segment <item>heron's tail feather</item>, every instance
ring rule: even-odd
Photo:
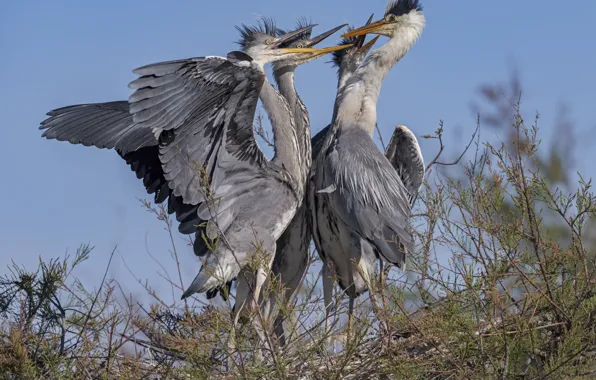
[[[382,236],[376,236],[371,239],[367,239],[369,243],[373,246],[377,253],[387,262],[394,265],[403,270],[405,270],[406,261],[408,255],[413,253],[414,249],[413,238],[408,230],[400,228],[391,228],[391,226],[385,226]]]
[[[214,277],[208,275],[201,270],[195,278],[191,284],[182,295],[181,299],[185,299],[195,293],[202,293],[210,290],[216,287],[214,283],[216,282]]]
[[[183,294],[181,299],[184,299],[195,293],[203,293],[207,292],[212,293],[213,290],[225,287],[237,274],[232,266],[213,262],[213,265],[205,264],[201,269],[191,284]]]

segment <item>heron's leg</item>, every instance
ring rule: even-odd
[[[356,270],[358,270],[358,264],[353,257],[348,263],[348,285],[347,290],[349,298],[348,321],[348,328],[347,341],[349,341],[352,329],[354,308],[354,303],[356,291],[356,285],[354,282],[354,266],[356,266]]]
[[[381,301],[382,309],[385,313],[387,310],[387,303],[385,295],[385,281],[386,277],[385,274],[384,263],[382,259],[379,262],[379,292],[381,297]],[[372,310],[375,311],[375,315],[379,321],[380,325],[380,330],[382,334],[388,332],[388,326],[383,319],[384,318],[379,318],[379,316],[375,310],[379,310],[376,307]],[[375,299],[372,299],[372,292],[371,294],[371,298],[375,305],[379,305]]]
[[[229,335],[228,340],[228,370],[231,370],[233,365],[235,364],[234,361],[235,352],[237,348],[236,341],[236,328],[240,315],[245,303],[245,300],[238,302],[239,298],[237,293],[236,301],[237,300],[232,312],[232,324]]]
[[[330,340],[330,336],[332,324],[331,323],[331,315],[334,309],[333,296],[333,285],[332,271],[328,263],[323,263],[322,273],[323,279],[323,291],[325,307],[326,314],[325,319],[325,334],[327,342],[331,341]]]
[[[353,318],[355,298],[354,292],[349,293],[349,308],[348,313],[349,311],[348,328],[348,339],[350,336],[351,331],[352,333]]]
[[[255,280],[255,285],[253,291],[253,301],[254,309],[257,314],[255,319],[254,317],[254,326],[259,338],[259,346],[255,353],[255,358],[260,361],[263,355],[262,352],[262,345],[266,343],[266,342],[271,346],[271,342],[267,338],[265,327],[268,323],[261,311],[259,305],[259,300],[261,292],[266,281],[274,259],[276,247],[276,241],[271,237],[262,243],[262,252],[265,256],[266,262],[259,263],[256,273]],[[269,347],[271,349],[274,347]]]
[[[323,267],[321,270],[323,273],[323,299],[325,303],[325,341],[327,345],[331,342],[331,353],[335,356],[335,340],[332,336],[331,330],[333,325],[331,320],[333,319],[332,315],[335,311],[337,305],[333,297],[333,289],[334,283],[333,274],[334,274],[330,263],[323,263]]]
[[[274,331],[277,341],[281,346],[285,346],[284,325],[284,318],[281,314],[279,305],[284,304],[285,300],[281,299],[284,294],[283,290],[280,284],[278,278],[278,283],[276,287],[277,291],[271,293],[267,298],[264,305],[261,307],[263,318],[268,321],[275,315],[274,327]]]
[[[284,341],[287,342],[291,340],[294,336],[296,334],[298,323],[295,312],[292,308],[292,310],[288,317],[289,317],[289,321],[288,336],[284,338]]]
[[[379,322],[381,331],[385,330],[384,329],[383,317],[380,310],[377,295],[377,291],[381,292],[381,297],[383,298],[382,288],[380,285],[381,278],[379,280],[379,284],[375,283],[375,276],[376,256],[371,245],[367,241],[360,240],[361,254],[361,260],[357,268],[360,275],[369,290],[373,314]],[[381,276],[382,276],[383,261],[380,259]],[[374,261],[370,260],[374,257]]]
[[[234,362],[235,351],[239,349],[236,339],[236,330],[239,320],[243,313],[249,305],[250,287],[249,283],[252,279],[252,275],[250,271],[245,269],[240,272],[237,279],[237,287],[235,300],[235,304],[232,311],[232,324],[228,341],[228,352],[229,350],[228,368],[230,369]]]
[[[265,329],[264,325],[266,322],[263,315],[260,311],[258,302],[262,287],[266,280],[267,276],[266,272],[264,268],[260,267],[257,271],[255,280],[255,284],[252,303],[253,302],[254,307],[253,310],[255,310],[257,314],[253,320],[253,324],[259,339],[258,344],[257,350],[255,352],[255,358],[257,361],[261,361],[263,356],[262,346],[266,341],[266,336]]]
[[[278,315],[274,323],[274,330],[279,343],[282,348],[286,345],[286,338],[284,334],[284,318],[280,315]]]

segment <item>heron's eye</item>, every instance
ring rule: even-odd
[[[386,21],[393,22],[397,20],[397,16],[393,14],[390,14],[385,17]]]
[[[273,42],[269,39],[267,39],[265,42],[266,45],[269,45]]]
[[[303,48],[304,47],[303,44],[297,44],[296,47],[299,48]]]

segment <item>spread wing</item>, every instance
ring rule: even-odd
[[[348,226],[363,239],[368,241],[384,259],[400,267],[405,263],[406,253],[413,251],[413,240],[409,226],[410,208],[407,193],[396,172],[366,133],[360,130],[339,131],[336,140],[325,152],[317,170],[323,171],[317,177],[317,196],[328,196],[329,206],[340,218]]]
[[[164,176],[159,157],[159,147],[156,145],[146,147],[124,154],[117,149],[118,152],[135,173],[138,178],[142,180],[148,194],[154,194],[154,201],[159,204],[168,199],[168,213],[171,214],[175,213],[177,221],[181,223],[178,228],[181,233],[186,234],[195,233],[200,222],[197,215],[198,206],[185,204],[181,198],[173,195]]]
[[[186,204],[196,205],[208,199],[205,188],[214,193],[225,193],[220,187],[224,182],[231,183],[230,176],[246,177],[246,171],[258,171],[264,168],[267,162],[256,142],[253,133],[253,120],[260,90],[264,82],[264,73],[252,63],[252,58],[243,52],[232,52],[227,56],[235,58],[231,60],[220,57],[203,57],[159,63],[138,68],[134,72],[141,76],[129,85],[135,91],[129,98],[131,112],[134,122],[154,133],[160,140],[159,157],[164,171],[164,175],[175,195],[181,197]]]
[[[114,101],[116,102],[97,103],[76,105],[60,108],[48,112],[48,118],[41,123],[40,129],[44,131],[42,136],[51,139],[101,148],[116,148],[123,154],[156,144],[157,142],[151,130],[144,128],[137,123],[133,123],[133,118],[129,111],[129,105],[127,101]]]
[[[399,175],[405,187],[408,192],[410,204],[412,207],[419,190],[424,180],[425,167],[423,157],[419,145],[415,136],[407,127],[401,125],[396,127],[386,150],[386,157],[393,166]]]
[[[129,111],[130,107],[128,101],[116,101],[112,102],[75,105],[52,110],[48,114],[48,118],[41,123],[40,129],[44,130],[42,136],[51,139],[101,148],[114,148],[143,182],[148,194],[154,194],[155,203],[161,203],[168,199],[168,213],[175,213],[180,224],[179,228],[180,232],[188,234],[196,232],[197,218],[196,212],[198,207],[184,204],[180,198],[172,196],[163,172],[159,158],[158,142],[151,130],[143,127],[133,121],[133,116]]]

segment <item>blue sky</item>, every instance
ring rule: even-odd
[[[235,48],[238,34],[233,25],[254,23],[262,15],[275,17],[280,27],[292,27],[299,16],[305,16],[320,24],[320,32],[342,23],[362,24],[373,11],[379,18],[385,10],[385,1],[322,0],[282,1],[193,1],[105,0],[92,2],[24,0],[0,3],[0,110],[3,118],[1,159],[2,169],[0,236],[0,269],[12,260],[33,268],[39,257],[56,257],[88,241],[97,247],[90,259],[78,273],[88,284],[98,284],[113,247],[118,244],[118,253],[110,272],[131,292],[142,294],[123,265],[123,259],[139,278],[156,278],[157,264],[148,256],[146,247],[168,264],[169,239],[161,224],[141,208],[137,198],[145,197],[143,186],[115,152],[42,139],[37,128],[48,110],[72,104],[126,99],[130,93],[126,85],[133,79],[132,69],[148,63],[204,55],[224,55]],[[560,101],[569,104],[578,133],[588,134],[596,125],[595,24],[596,1],[578,0],[564,7],[556,0],[451,1],[428,0],[424,2],[427,26],[419,42],[388,76],[382,89],[378,107],[379,123],[387,140],[395,124],[406,124],[419,136],[432,132],[442,118],[449,134],[457,129],[468,134],[475,125],[469,106],[481,83],[507,80],[510,65],[518,67],[524,87],[524,110],[541,113],[545,137],[553,132],[550,128]],[[335,70],[322,59],[297,70],[297,87],[310,112],[314,133],[329,122],[336,89]],[[200,266],[189,249],[180,245],[185,285],[189,284]],[[437,151],[433,142],[421,141],[422,149],[428,160]],[[449,141],[449,149],[461,149],[466,143],[456,138]],[[496,132],[487,129],[483,136],[488,138]],[[584,174],[592,176],[589,165],[585,165]]]

